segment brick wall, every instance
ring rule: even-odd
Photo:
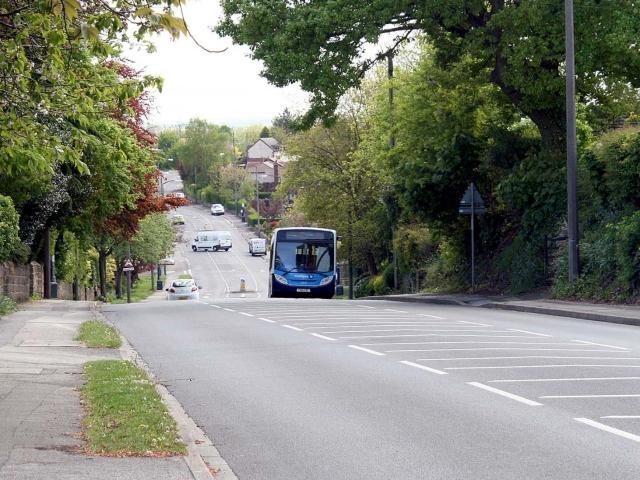
[[[7,296],[18,302],[29,300],[34,295],[42,298],[44,294],[44,274],[42,265],[36,262],[32,262],[26,265],[19,265],[9,262],[5,263],[0,263],[0,296]],[[64,282],[58,282],[58,299],[73,300],[73,292],[71,284]],[[93,289],[80,287],[79,292],[80,300],[87,300],[92,301],[95,299]]]

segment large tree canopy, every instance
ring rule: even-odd
[[[306,117],[307,124],[320,117],[329,118],[337,106],[339,97],[351,87],[358,85],[363,75],[374,62],[363,54],[367,43],[375,43],[385,34],[396,35],[391,51],[415,32],[424,32],[437,49],[439,65],[447,65],[467,55],[479,60],[479,66],[513,103],[538,126],[545,147],[562,150],[564,141],[564,20],[563,3],[557,0],[348,0],[291,2],[287,0],[223,0],[224,18],[218,29],[220,33],[232,37],[235,42],[250,46],[253,56],[265,63],[264,77],[279,86],[300,82],[302,88],[312,93],[312,105]],[[640,87],[640,52],[637,41],[640,31],[640,4],[627,0],[584,0],[576,4],[577,89],[582,98],[593,102],[602,101],[605,92],[621,83]],[[389,52],[381,51],[377,58],[382,58]]]

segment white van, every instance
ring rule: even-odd
[[[197,235],[192,243],[192,250],[195,252],[201,250],[209,250],[214,251],[223,250],[228,251],[232,246],[232,240],[231,233],[227,231],[221,231],[207,230],[198,232]]]
[[[252,256],[259,255],[266,255],[266,240],[262,238],[252,238],[248,240],[249,252]]]
[[[199,231],[193,241],[191,247],[194,252],[201,250],[217,250],[218,242],[217,236],[215,231],[211,230],[207,230],[205,231]]]

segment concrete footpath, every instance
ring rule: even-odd
[[[543,298],[526,298],[455,294],[407,294],[403,295],[390,295],[374,297],[364,297],[368,300],[387,300],[403,302],[441,304],[447,305],[470,306],[559,316],[640,326],[640,306],[630,305],[598,304],[583,302],[574,302],[555,300]]]
[[[73,340],[81,323],[98,316],[93,302],[39,301],[22,305],[21,310],[9,316],[0,318],[0,480],[70,479],[143,480],[185,480],[194,478],[186,457],[156,458],[112,458],[87,455],[80,453],[83,443],[79,435],[82,412],[78,388],[82,383],[83,363],[99,359],[121,359],[119,351],[107,349],[88,349]]]

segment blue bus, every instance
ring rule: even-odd
[[[330,298],[334,297],[338,280],[336,266],[336,231],[328,229],[300,227],[278,228],[273,232],[271,244],[270,261],[269,297],[303,297]]]

